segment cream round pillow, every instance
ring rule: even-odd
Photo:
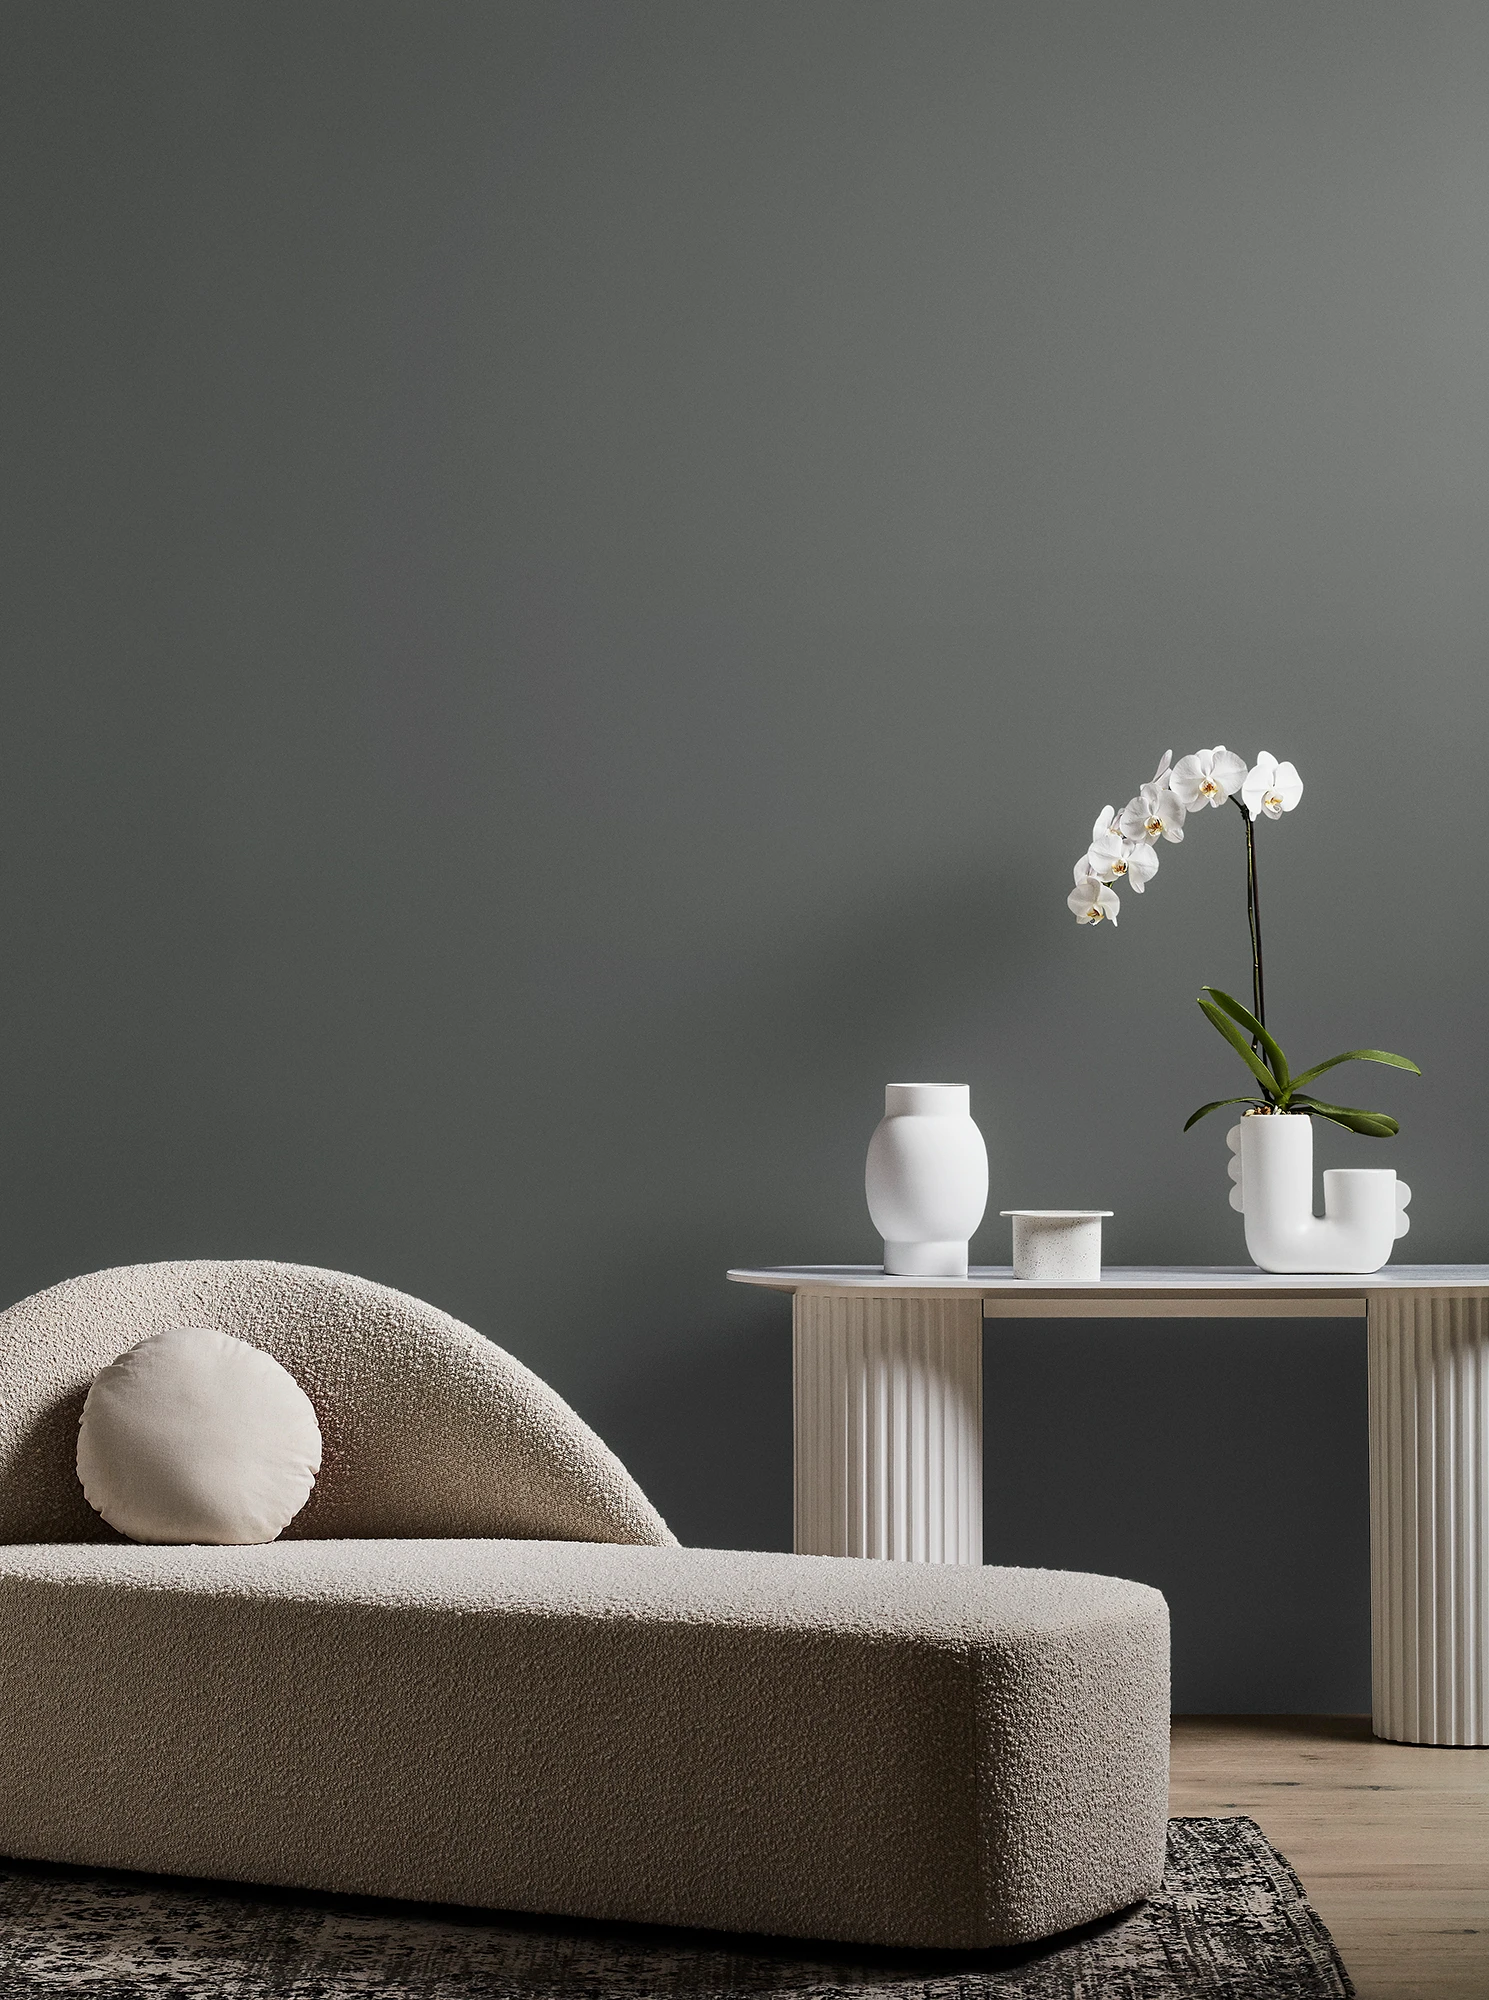
[[[292,1376],[267,1353],[218,1330],[180,1327],[144,1339],[97,1374],[85,1401],[78,1438],[77,1470],[87,1502],[114,1528],[137,1543],[259,1544],[274,1540],[308,1499],[321,1463],[321,1436],[313,1406]]]

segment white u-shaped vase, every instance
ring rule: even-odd
[[[1233,1156],[1228,1170],[1234,1183],[1229,1204],[1243,1214],[1247,1248],[1259,1268],[1276,1273],[1373,1272],[1387,1263],[1395,1240],[1407,1234],[1410,1190],[1390,1169],[1329,1169],[1323,1174],[1325,1215],[1321,1218],[1313,1214],[1313,1119],[1304,1113],[1246,1115],[1226,1136]]]

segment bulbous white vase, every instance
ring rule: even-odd
[[[1323,1174],[1325,1214],[1321,1219],[1313,1214],[1313,1122],[1307,1114],[1246,1115],[1226,1136],[1232,1153],[1230,1205],[1244,1214],[1246,1246],[1259,1268],[1276,1273],[1373,1272],[1387,1263],[1395,1240],[1407,1234],[1410,1190],[1390,1169],[1329,1169]]]
[[[966,1277],[968,1268],[968,1240],[983,1218],[988,1194],[988,1163],[984,1141],[970,1114],[970,1086],[939,1084],[889,1084],[885,1091],[885,1115],[870,1141],[864,1181],[871,1218],[884,1240],[885,1274],[921,1277]]]

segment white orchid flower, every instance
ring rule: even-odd
[[[1145,843],[1150,846],[1161,837],[1171,842],[1182,842],[1185,812],[1172,790],[1156,778],[1141,787],[1139,795],[1130,801],[1119,818],[1119,829],[1124,838],[1136,844]],[[1160,767],[1160,777],[1166,772],[1166,763]]]
[[[1293,764],[1287,761],[1279,762],[1267,751],[1258,751],[1256,763],[1246,775],[1242,788],[1242,799],[1253,821],[1263,812],[1274,819],[1295,807],[1302,794],[1303,784]]]
[[[1129,844],[1126,856],[1126,879],[1134,893],[1141,894],[1159,866],[1159,857],[1153,845],[1147,842]]]
[[[1104,807],[1093,826],[1092,843],[1084,859],[1085,868],[1101,882],[1109,884],[1124,878],[1130,879],[1139,892],[1156,867],[1156,856],[1151,866],[1143,864],[1135,874],[1133,867],[1135,844],[1124,838],[1118,829],[1119,822],[1111,807]],[[1081,877],[1078,864],[1077,881]]]
[[[1091,843],[1085,858],[1091,872],[1103,880],[1110,881],[1115,873],[1125,872],[1125,868],[1115,868],[1113,864],[1121,861],[1125,844],[1120,833],[1118,816],[1111,806],[1104,806],[1093,824]]]
[[[1077,868],[1077,880],[1082,879],[1082,870],[1107,885],[1126,879],[1137,894],[1141,893],[1158,867],[1158,856],[1148,843],[1134,843],[1110,832],[1099,835]]]
[[[1115,891],[1090,871],[1088,861],[1084,858],[1076,866],[1076,884],[1066,901],[1079,924],[1095,924],[1105,918],[1115,926],[1118,916],[1119,904]]]
[[[1244,759],[1221,745],[1185,756],[1171,771],[1171,787],[1179,803],[1188,812],[1207,806],[1219,807],[1237,792],[1245,781],[1247,769]]]

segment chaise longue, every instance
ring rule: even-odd
[[[1101,1576],[681,1548],[617,1458],[547,1385],[483,1336],[420,1301],[357,1278],[267,1262],[178,1262],[111,1270],[59,1284],[0,1316],[0,1854],[548,1913],[923,1947],[976,1948],[1034,1940],[1128,1906],[1158,1888],[1166,1834],[1168,1615],[1157,1591]],[[280,1539],[262,1547],[140,1546],[121,1539],[87,1505],[74,1468],[79,1416],[92,1376],[139,1339],[176,1325],[218,1328],[273,1354],[310,1395],[325,1443],[313,1496]]]

